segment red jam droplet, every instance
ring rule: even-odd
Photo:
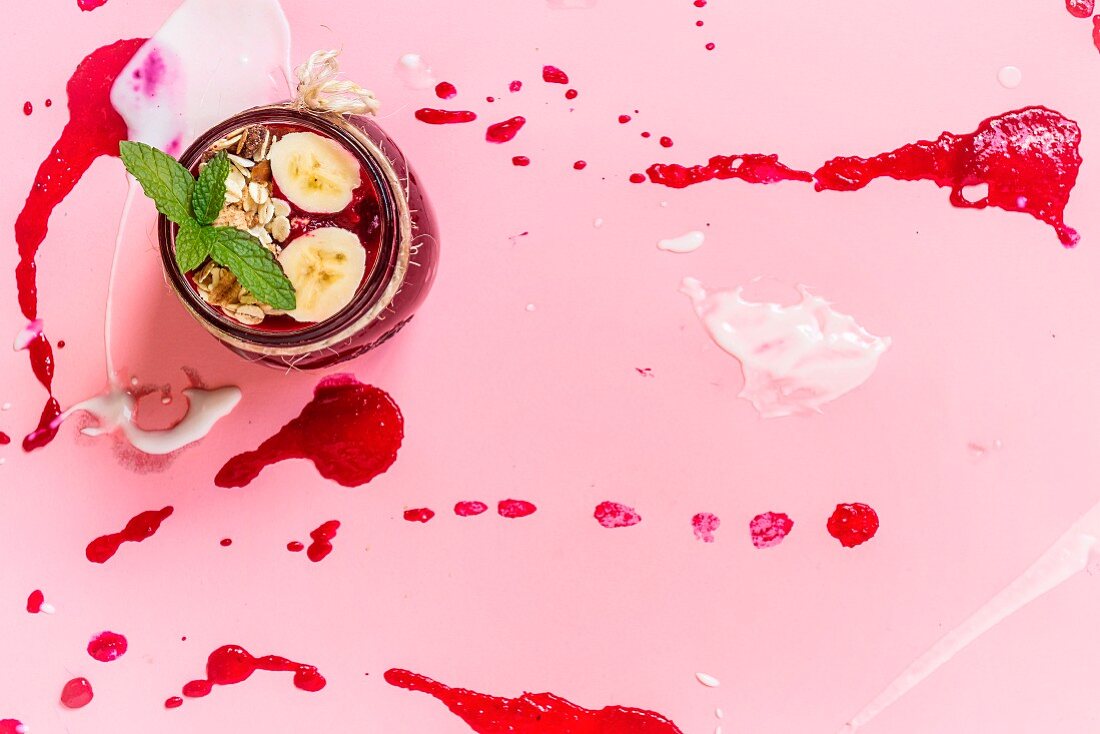
[[[1066,0],[1066,8],[1070,14],[1078,18],[1087,18],[1093,15],[1095,8],[1095,0]]]
[[[1093,18],[1093,31],[1092,33],[1094,46],[1100,51],[1100,15]]]
[[[569,77],[564,71],[554,66],[547,65],[543,67],[542,76],[544,81],[548,83],[567,84],[569,83]]]
[[[514,166],[522,167],[530,165],[530,159],[526,156],[515,156],[511,159]]]
[[[242,487],[252,482],[266,466],[286,459],[303,458],[311,460],[322,476],[348,487],[365,484],[391,467],[403,440],[403,419],[399,409],[390,396],[378,388],[360,383],[353,375],[331,375],[320,381],[311,400],[299,415],[256,449],[231,458],[216,475],[215,484],[220,487]]]
[[[435,88],[435,92],[437,97],[445,100],[454,98],[457,94],[457,90],[455,86],[448,82],[444,81],[437,84]]]
[[[335,537],[340,526],[340,522],[335,520],[331,520],[324,523],[309,533],[312,541],[306,552],[310,561],[315,562],[319,562],[329,555],[333,551],[333,546],[331,542]]]
[[[34,590],[28,597],[26,605],[26,609],[28,613],[36,614],[41,611],[41,607],[44,602],[44,593],[40,590]]]
[[[659,140],[660,145],[667,148],[673,146],[673,142],[671,138],[667,136],[662,136]]]
[[[23,107],[23,111],[26,116],[30,116],[33,111],[33,106],[30,101],[26,101]]]
[[[876,512],[868,505],[861,503],[839,504],[827,522],[828,533],[835,538],[845,547],[855,547],[873,538],[879,527],[879,519]]]
[[[621,124],[625,124],[631,121],[631,116],[626,114],[620,114],[617,121]]]
[[[463,501],[456,503],[454,509],[454,513],[458,516],[465,517],[476,516],[486,512],[488,508],[485,503],[478,501]]]
[[[228,547],[232,545],[232,539],[228,538],[225,538],[220,541],[220,545],[223,547]]]
[[[587,165],[586,161],[582,160],[574,161],[573,168],[576,170],[583,170]]]
[[[512,80],[509,85],[509,91],[513,93],[521,91],[522,86],[522,82],[519,80]]]
[[[90,640],[87,647],[87,651],[92,658],[101,662],[109,662],[115,660],[127,652],[128,644],[126,638],[120,634],[108,631],[104,631]]]
[[[44,107],[50,108],[52,105],[52,99],[47,98],[44,103]]]
[[[565,92],[565,98],[570,100],[575,99],[578,95],[578,91],[574,89],[570,89]]]
[[[174,696],[167,699],[164,704],[164,707],[168,709],[179,708],[183,703],[183,699],[178,696]]]
[[[586,709],[551,693],[525,693],[516,698],[505,698],[447,686],[421,675],[399,669],[385,671],[384,678],[391,685],[413,691],[427,693],[441,702],[478,734],[624,734],[683,734],[671,720],[655,712],[619,706],[609,706],[596,710]]]
[[[291,552],[299,552],[303,551],[305,547],[304,544],[298,541],[292,541],[287,543],[287,550]]]
[[[503,143],[512,140],[526,122],[525,118],[521,116],[517,116],[504,121],[490,125],[486,132],[486,141],[493,143]]]
[[[225,645],[212,652],[208,657],[206,668],[206,678],[190,681],[183,688],[183,695],[189,697],[203,697],[210,693],[214,685],[230,685],[242,682],[250,677],[255,671],[292,672],[294,686],[307,692],[317,692],[325,687],[326,681],[314,666],[295,662],[279,656],[268,655],[258,658],[254,657],[238,645]],[[182,704],[182,699],[171,698],[164,704],[168,708],[175,708]]]
[[[475,121],[477,117],[475,113],[471,111],[453,110],[446,110],[427,108],[418,109],[414,114],[416,119],[429,124],[438,125],[446,124],[467,123]]]
[[[417,508],[404,511],[403,516],[404,520],[411,522],[415,522],[426,523],[432,519],[435,515],[434,511],[428,508]]]
[[[750,522],[750,534],[753,545],[757,548],[766,548],[775,546],[782,542],[793,527],[793,521],[784,513],[765,512],[754,517]]]
[[[647,180],[644,174],[638,173],[632,173],[629,177],[629,182],[637,184],[643,183]]]
[[[140,513],[128,521],[123,530],[119,532],[102,536],[89,543],[86,549],[86,556],[88,560],[97,563],[104,563],[114,556],[124,542],[141,542],[155,534],[163,521],[173,513],[173,507],[168,506],[160,510],[151,510]]]
[[[62,689],[60,700],[63,705],[71,709],[76,709],[81,708],[91,702],[94,696],[92,688],[89,681],[85,678],[81,677],[77,677],[67,682]]]
[[[595,507],[594,518],[605,528],[616,528],[629,527],[640,523],[642,518],[633,508],[616,502],[604,501]]]
[[[520,518],[528,516],[534,513],[537,509],[535,505],[525,500],[506,499],[498,502],[498,514],[503,517],[508,518]]]
[[[739,179],[754,184],[770,184],[788,180],[810,182],[814,179],[809,172],[792,170],[780,162],[777,155],[759,154],[743,154],[745,155],[712,156],[706,165],[685,166],[677,164],[654,164],[646,170],[651,182],[674,188],[681,188],[711,180]]]
[[[6,445],[10,444],[11,439],[6,433],[0,432],[0,445]]]
[[[718,516],[712,513],[706,512],[698,513],[692,517],[692,527],[695,538],[705,543],[713,543],[715,539],[715,534],[720,526],[720,520]]]
[[[77,0],[78,6],[82,11],[92,11],[106,4],[107,0]]]
[[[705,45],[706,50],[710,51],[714,50],[717,46],[712,42],[710,42],[706,44]]]

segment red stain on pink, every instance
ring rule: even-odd
[[[1093,31],[1092,33],[1094,46],[1100,51],[1100,16],[1093,17]]]
[[[44,593],[40,590],[34,590],[28,597],[26,605],[26,609],[28,613],[35,614],[41,612],[41,607],[44,602]]]
[[[445,100],[454,98],[457,94],[457,89],[452,83],[444,81],[437,84],[435,88],[435,92],[437,97]]]
[[[646,170],[651,182],[674,188],[681,188],[711,180],[739,179],[754,184],[770,184],[788,180],[806,182],[814,181],[810,173],[791,169],[780,162],[776,154],[743,154],[742,155],[712,156],[706,165],[654,164]],[[641,183],[646,178],[640,174],[635,174]]]
[[[164,704],[164,707],[168,709],[179,708],[183,703],[183,699],[178,696],[174,696],[167,699]]]
[[[794,523],[786,513],[765,512],[757,515],[749,523],[752,544],[757,548],[766,548],[775,546],[782,542],[792,529]]]
[[[287,543],[287,550],[291,552],[299,552],[303,551],[305,547],[304,544],[298,541],[292,541]]]
[[[586,161],[582,160],[578,160],[574,162],[573,167],[576,170],[583,170],[587,165]]]
[[[30,101],[26,101],[23,108],[24,115],[29,116],[33,113],[33,106]]]
[[[490,125],[486,131],[486,141],[494,143],[503,143],[512,140],[526,122],[525,118],[521,116],[517,116],[507,120]]]
[[[77,0],[78,7],[83,11],[92,11],[106,4],[107,0]]]
[[[509,91],[513,93],[521,91],[522,86],[522,82],[519,80],[513,80],[509,85]]]
[[[718,516],[712,513],[706,512],[694,514],[691,522],[695,538],[706,543],[713,543],[715,539],[715,534],[720,526],[720,520]]]
[[[620,114],[617,121],[621,124],[625,124],[631,121],[631,116],[626,114]]]
[[[104,155],[118,156],[119,142],[127,137],[127,125],[110,104],[109,95],[112,84],[145,39],[129,39],[99,48],[81,61],[66,85],[70,118],[48,156],[40,164],[30,191],[15,224],[15,237],[19,254],[16,277],[19,304],[24,317],[31,321],[38,317],[36,258],[40,246],[47,235],[49,218],[56,206],[67,197],[94,160]],[[36,375],[48,394],[38,427],[23,440],[23,450],[32,451],[49,443],[56,435],[61,409],[52,395],[53,355],[49,342],[43,336],[30,345],[29,356]],[[84,0],[90,4],[98,0]]]
[[[72,679],[65,684],[62,690],[60,698],[61,703],[68,708],[73,709],[81,708],[91,702],[94,696],[90,682],[86,678],[80,677]]]
[[[447,686],[424,676],[400,669],[389,669],[383,676],[389,684],[412,691],[427,693],[441,702],[477,734],[605,734],[683,734],[671,720],[656,712],[619,706],[609,706],[596,710],[585,709],[552,693],[525,693],[516,698],[505,698]]]
[[[570,100],[575,99],[578,95],[577,90],[573,89],[568,89],[565,94],[565,98]]]
[[[659,140],[659,144],[663,147],[667,148],[673,146],[673,141],[670,137],[666,136],[662,136]]]
[[[605,501],[598,504],[595,509],[594,516],[601,526],[608,528],[619,528],[632,526],[641,522],[642,518],[633,508],[620,503],[609,501]]]
[[[550,83],[565,84],[569,84],[569,77],[564,71],[557,67],[550,65],[544,65],[542,72],[542,77],[544,81]]]
[[[24,726],[20,721],[13,719],[2,719],[0,722],[0,734],[24,734],[25,730]]]
[[[251,482],[266,466],[286,459],[303,458],[311,460],[321,475],[344,486],[358,486],[368,482],[391,467],[403,440],[403,419],[399,409],[390,396],[381,389],[361,383],[353,375],[339,374],[324,378],[316,387],[313,398],[296,417],[256,449],[231,458],[215,476],[215,485],[222,487],[242,487]]]
[[[853,547],[861,544],[873,538],[879,528],[879,518],[874,509],[863,503],[838,504],[827,522],[827,529],[830,535],[837,539],[845,547]]]
[[[225,645],[212,652],[208,657],[206,668],[206,678],[193,680],[184,685],[182,692],[184,696],[193,698],[207,696],[215,685],[230,685],[242,682],[257,671],[292,672],[294,686],[304,691],[315,692],[324,688],[327,682],[314,666],[296,662],[283,657],[271,655],[254,657],[240,646],[234,645]],[[166,708],[174,708],[182,704],[182,700],[174,697],[165,702]]]
[[[477,118],[475,113],[471,111],[459,110],[446,110],[427,108],[423,108],[416,111],[414,115],[419,121],[435,125],[465,123],[474,122]]]
[[[478,501],[459,501],[454,507],[454,513],[459,516],[463,517],[476,516],[486,512],[488,508],[485,503]]]
[[[10,444],[11,438],[5,433],[0,431],[0,445],[5,445]]]
[[[1066,8],[1070,14],[1078,18],[1086,18],[1091,17],[1095,9],[1095,0],[1066,0]]]
[[[324,523],[309,533],[312,541],[306,552],[310,561],[315,562],[319,562],[329,555],[333,551],[332,539],[334,539],[340,526],[340,522],[335,520],[331,520]]]
[[[123,635],[109,631],[104,631],[92,638],[88,643],[87,650],[88,654],[94,659],[101,662],[109,662],[115,660],[127,652],[128,642]]]
[[[404,510],[403,517],[405,521],[425,523],[431,520],[435,516],[435,512],[428,508],[416,508],[414,509]]]
[[[114,556],[124,542],[140,542],[150,537],[157,532],[162,522],[173,513],[173,507],[167,506],[160,510],[151,510],[140,513],[128,521],[123,530],[119,532],[98,537],[89,544],[86,549],[86,556],[88,560],[97,563],[104,563]]]
[[[631,173],[628,180],[632,183],[644,183],[646,179],[645,175],[638,173]]]
[[[529,157],[525,156],[513,156],[512,161],[513,165],[521,167],[527,166],[531,163]]]
[[[530,502],[523,500],[507,499],[498,502],[498,514],[503,517],[508,518],[520,518],[528,516],[534,513],[538,508]]]

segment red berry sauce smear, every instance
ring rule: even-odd
[[[569,76],[561,69],[551,65],[547,65],[543,67],[542,76],[544,81],[548,83],[565,84],[569,84]]]
[[[511,519],[526,517],[534,513],[538,508],[530,502],[523,500],[507,499],[498,502],[498,514],[503,517]]]
[[[125,527],[119,532],[101,536],[89,543],[86,549],[86,556],[88,560],[97,563],[104,563],[114,556],[124,542],[141,542],[155,534],[163,521],[173,513],[173,507],[168,506],[158,510],[151,510],[140,513],[128,521]]]
[[[69,194],[94,160],[104,155],[118,156],[120,142],[128,135],[126,124],[110,103],[110,90],[116,78],[146,39],[119,40],[96,50],[80,62],[66,86],[70,118],[50,153],[41,163],[26,201],[15,222],[15,237],[20,257],[16,269],[18,301],[24,317],[30,322],[38,318],[36,255],[47,234],[50,214]],[[30,451],[46,445],[56,436],[61,408],[51,391],[54,368],[52,347],[43,333],[30,343],[28,350],[33,370],[48,395],[38,427],[23,440],[23,450]]]
[[[192,698],[203,697],[210,693],[214,685],[230,685],[242,682],[258,671],[293,672],[293,686],[308,692],[318,692],[326,686],[326,680],[314,666],[296,662],[280,656],[268,655],[260,657],[254,657],[239,645],[225,645],[212,652],[208,657],[206,668],[206,678],[193,680],[184,685],[182,690],[183,696]],[[165,702],[165,708],[178,708],[183,700],[173,696]]]
[[[411,522],[427,523],[429,521],[435,516],[435,512],[428,508],[416,508],[412,509],[404,510],[403,516],[404,520]]]
[[[454,512],[457,516],[464,517],[477,516],[487,511],[488,507],[485,503],[478,501],[459,501],[454,508]]]
[[[129,644],[123,635],[109,631],[104,631],[92,638],[89,642],[87,648],[88,654],[94,659],[100,662],[109,662],[117,659],[126,653]]]
[[[653,711],[617,706],[609,706],[596,710],[585,709],[551,693],[525,693],[516,698],[505,698],[447,686],[424,676],[400,669],[389,669],[384,674],[386,683],[412,691],[427,693],[441,702],[477,734],[499,734],[506,732],[517,734],[682,734],[681,730],[669,719]]]
[[[643,518],[631,507],[617,502],[605,501],[598,504],[594,511],[593,516],[603,528],[620,528],[633,526],[641,522]]]
[[[331,520],[323,523],[317,528],[310,532],[311,543],[306,550],[307,556],[311,562],[319,562],[329,555],[333,549],[332,541],[335,537],[340,526],[340,522],[336,520]]]
[[[827,522],[827,529],[830,535],[838,540],[843,547],[851,548],[866,542],[875,536],[879,528],[879,518],[874,509],[864,503],[838,504]]]
[[[44,602],[44,593],[40,590],[34,590],[28,597],[26,605],[26,609],[28,613],[36,614],[39,613]]]
[[[60,698],[61,703],[68,708],[73,709],[81,708],[85,706],[93,700],[94,694],[90,683],[86,678],[80,677],[72,679],[65,684],[62,690]]]
[[[1078,18],[1087,18],[1093,15],[1095,8],[1095,0],[1066,0],[1066,8],[1069,13]]]
[[[415,111],[414,115],[416,119],[424,123],[436,125],[466,123],[472,122],[477,119],[477,115],[473,111],[457,110],[446,110],[427,108],[423,108]]]
[[[0,734],[23,734],[26,730],[24,726],[20,721],[13,719],[0,719]]]
[[[321,475],[344,486],[357,486],[365,484],[388,469],[395,461],[404,436],[402,415],[396,403],[381,389],[361,383],[351,374],[338,374],[324,378],[316,387],[313,398],[296,417],[256,449],[231,458],[216,475],[215,484],[220,487],[242,487],[253,481],[266,466],[291,458],[303,458],[312,461]]]
[[[441,99],[448,100],[454,98],[457,94],[457,89],[452,83],[444,81],[438,83],[435,88],[436,96]]]
[[[706,512],[693,515],[692,522],[693,533],[696,539],[706,543],[713,543],[715,539],[715,535],[720,526],[720,520],[718,516],[712,513]]]
[[[766,512],[756,515],[750,523],[750,534],[753,545],[757,548],[766,548],[775,546],[781,543],[793,528],[793,521],[786,513]]]
[[[524,125],[527,120],[521,116],[517,116],[507,120],[490,125],[487,129],[486,134],[486,141],[493,143],[503,143],[512,140]]]

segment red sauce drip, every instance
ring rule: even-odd
[[[573,168],[576,170],[583,170],[587,165],[586,161],[582,160],[574,161]]]
[[[33,106],[30,101],[26,101],[23,107],[23,111],[26,116],[30,116],[33,111]]]
[[[229,538],[225,538],[220,541],[220,545],[223,547],[228,547],[232,545],[233,540]]]
[[[544,81],[550,83],[565,84],[569,84],[569,77],[564,71],[554,66],[547,65],[543,67],[542,76]]]
[[[486,132],[486,141],[494,143],[503,143],[512,140],[518,132],[524,125],[526,121],[524,117],[520,116],[516,116],[507,120],[490,125]]]
[[[681,188],[711,180],[739,179],[756,184],[769,184],[787,180],[809,182],[814,179],[809,172],[793,170],[778,161],[778,155],[750,154],[743,155],[713,156],[706,165],[685,166],[677,164],[654,164],[646,170],[651,182],[674,188]]]
[[[126,139],[127,129],[124,121],[110,104],[109,93],[115,79],[146,39],[129,39],[99,48],[81,61],[66,85],[70,118],[50,153],[40,165],[25,203],[15,223],[15,237],[19,253],[16,276],[19,305],[25,318],[33,321],[38,315],[36,264],[37,251],[47,235],[49,217],[54,209],[70,192],[95,159],[103,155],[118,156],[119,141]],[[29,354],[35,373],[50,395],[37,429],[23,440],[23,450],[31,451],[49,443],[55,437],[60,407],[52,396],[52,348],[43,336],[39,345],[32,344]],[[47,371],[51,377],[42,378]]]
[[[642,517],[633,508],[616,502],[604,501],[597,505],[593,515],[600,525],[606,528],[619,528],[632,526],[642,522]]]
[[[77,0],[79,8],[83,11],[90,11],[100,7],[106,4],[107,0]]]
[[[503,517],[508,518],[520,518],[528,516],[534,513],[537,509],[536,505],[524,500],[507,499],[498,502],[498,514]]]
[[[647,180],[644,174],[638,173],[632,173],[629,177],[629,181],[636,184],[643,183]]]
[[[1069,13],[1078,18],[1087,18],[1093,15],[1095,8],[1095,0],[1066,0],[1066,7]]]
[[[23,724],[19,721],[14,719],[2,719],[0,722],[0,734],[24,734],[25,729]]]
[[[715,534],[720,526],[720,520],[718,516],[708,512],[704,512],[693,515],[692,522],[693,533],[696,539],[706,543],[713,543],[715,539]]]
[[[332,539],[335,537],[340,526],[340,522],[335,520],[331,520],[325,522],[310,533],[312,541],[306,552],[310,561],[315,562],[319,562],[329,555],[333,551]]]
[[[155,534],[164,520],[172,514],[173,506],[167,506],[160,510],[151,510],[140,513],[129,520],[123,530],[117,533],[110,534],[99,537],[89,543],[86,549],[86,556],[88,560],[97,563],[104,563],[114,556],[123,542],[140,542]]]
[[[48,108],[52,106],[52,99],[47,98],[44,103],[44,106]]]
[[[705,44],[705,49],[709,51],[714,50],[716,47],[715,43],[711,42]]]
[[[435,516],[435,512],[428,508],[417,508],[404,511],[403,516],[404,520],[411,522],[416,522],[425,523],[429,521]]]
[[[290,541],[286,546],[288,551],[293,552],[299,552],[303,551],[305,547],[304,544],[298,541]]]
[[[441,99],[453,99],[457,94],[457,88],[451,83],[444,81],[437,84],[435,89],[436,96]]]
[[[44,602],[44,593],[40,590],[34,590],[28,597],[26,605],[26,609],[28,613],[36,614],[41,611],[41,607]]]
[[[522,82],[519,80],[513,80],[509,85],[509,91],[513,93],[521,91],[522,86]]]
[[[389,669],[383,676],[389,684],[412,691],[427,693],[438,700],[479,734],[594,734],[682,734],[680,729],[670,720],[656,712],[619,706],[609,706],[596,710],[585,709],[552,693],[525,693],[516,698],[504,698],[448,686],[407,670]]]
[[[352,375],[338,374],[323,378],[316,387],[313,399],[305,406],[299,415],[253,451],[242,453],[230,459],[215,476],[215,484],[221,487],[242,487],[251,482],[266,466],[286,459],[303,458],[311,460],[321,475],[344,486],[361,486],[388,469],[394,462],[403,439],[403,418],[398,407],[387,393],[375,387],[361,383]]]
[[[782,542],[793,527],[793,521],[784,513],[765,512],[754,517],[750,524],[750,532],[753,545],[757,548],[765,548],[775,546]]]
[[[418,109],[414,114],[416,119],[429,124],[440,125],[445,124],[468,123],[477,119],[476,113],[469,111],[457,111],[426,108]]]
[[[565,98],[570,100],[575,99],[578,95],[578,91],[574,89],[570,89],[565,92]]]
[[[80,677],[72,679],[65,684],[62,690],[60,698],[61,703],[68,708],[73,709],[81,708],[91,702],[94,695],[90,682],[86,678]]]
[[[1082,162],[1078,149],[1081,138],[1080,126],[1058,113],[1043,107],[1030,107],[985,119],[972,134],[943,133],[934,141],[920,141],[871,158],[841,157],[828,161],[814,174],[816,190],[854,191],[863,188],[874,179],[884,177],[907,181],[928,180],[951,190],[950,203],[955,207],[983,209],[988,206],[1027,213],[1054,228],[1063,246],[1072,247],[1079,241],[1078,233],[1064,224],[1063,215]],[[988,195],[975,203],[963,197],[963,187],[988,184]]]
[[[11,439],[6,433],[0,432],[0,445],[5,445],[10,444]]]
[[[462,517],[476,516],[486,512],[488,508],[485,503],[478,501],[459,501],[454,507],[455,514]]]
[[[879,519],[876,512],[868,505],[861,503],[849,503],[847,504],[838,504],[827,522],[827,529],[830,535],[837,539],[845,547],[853,547],[861,544],[873,538],[879,527]]]
[[[513,165],[522,167],[530,165],[530,159],[526,156],[513,156],[512,161]]]
[[[87,651],[92,658],[100,662],[110,662],[122,656],[127,650],[129,644],[123,635],[109,631],[104,631],[90,640],[87,647]]]
[[[165,700],[164,707],[167,709],[171,709],[180,707],[183,703],[183,699],[178,696],[174,696],[169,698]]]
[[[212,652],[208,657],[206,668],[206,678],[193,680],[184,685],[182,692],[185,697],[203,697],[210,693],[214,685],[230,685],[242,682],[250,677],[255,671],[292,672],[294,686],[307,692],[318,692],[326,686],[326,680],[314,666],[295,662],[283,657],[271,655],[254,657],[241,647],[236,645],[225,645]],[[174,708],[182,704],[182,699],[170,698],[164,705],[169,708]]]
[[[631,121],[631,116],[626,114],[622,114],[618,116],[618,122],[621,124],[625,124]]]

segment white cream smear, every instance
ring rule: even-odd
[[[395,71],[400,80],[409,88],[420,90],[435,86],[436,80],[433,71],[418,53],[406,53],[399,58],[395,67]]]
[[[829,302],[800,287],[801,301],[789,306],[765,302],[751,302],[743,298],[741,288],[708,293],[700,281],[690,277],[684,279],[681,289],[692,301],[697,314],[715,343],[741,363],[745,384],[739,396],[750,401],[759,413],[766,418],[820,412],[821,406],[849,392],[864,383],[876,369],[879,359],[891,344],[890,338],[875,336],[858,324],[853,317],[834,310]]]
[[[1021,575],[954,629],[949,632],[912,663],[877,696],[841,729],[841,733],[857,731],[987,631],[1028,604],[1089,567],[1096,558],[1096,549],[1100,536],[1100,504],[1097,504],[1076,522]]]
[[[701,231],[693,230],[674,238],[664,239],[658,241],[657,248],[664,251],[679,253],[686,253],[691,252],[701,247],[704,242],[705,236]]]
[[[197,136],[220,121],[249,107],[281,101],[289,98],[290,62],[290,30],[278,0],[186,0],[136,53],[119,76],[111,90],[111,103],[127,123],[129,140],[144,142],[177,157]],[[202,438],[240,402],[241,390],[233,385],[212,389],[193,387],[182,390],[188,404],[187,412],[174,426],[163,430],[145,430],[135,423],[136,399],[120,385],[112,357],[112,296],[120,266],[150,255],[147,241],[139,243],[143,250],[122,255],[123,235],[137,188],[131,176],[130,188],[120,221],[110,279],[105,322],[105,345],[109,389],[105,394],[82,401],[64,412],[62,419],[80,410],[96,417],[99,425],[82,429],[86,435],[102,435],[119,430],[135,448],[149,454],[168,454]],[[241,44],[239,30],[242,26],[266,40],[263,44]]]

